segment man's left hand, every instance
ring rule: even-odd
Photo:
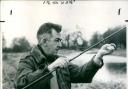
[[[116,49],[116,45],[113,43],[109,44],[107,44],[103,45],[99,51],[98,51],[97,55],[101,56],[99,57],[104,57],[102,56],[110,54]]]
[[[116,49],[116,45],[113,43],[109,44],[107,44],[103,45],[96,55],[94,59],[94,62],[100,65],[101,61],[103,56],[106,55],[110,54]]]

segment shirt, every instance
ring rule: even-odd
[[[59,89],[57,80],[56,71],[55,71],[51,74],[53,74],[53,76],[50,81],[50,85],[51,89]]]

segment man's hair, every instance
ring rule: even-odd
[[[37,33],[37,38],[39,41],[39,35],[45,34],[46,33],[51,34],[52,33],[52,29],[53,29],[59,33],[60,31],[61,33],[61,30],[62,26],[60,25],[48,22],[49,23],[43,23],[45,24],[41,25]]]

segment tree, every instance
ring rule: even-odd
[[[84,50],[87,46],[87,42],[84,38],[83,40],[82,33],[79,31],[74,32],[69,34],[63,34],[63,39],[62,43],[63,47],[62,48],[72,49],[77,50]]]
[[[3,48],[3,51],[6,46],[6,40],[4,36],[4,34],[2,34],[2,50]]]
[[[14,38],[13,41],[12,46],[12,50],[15,52],[23,52],[28,51],[32,48],[31,47],[28,41],[25,37],[21,37],[23,38]]]
[[[115,35],[106,40],[105,43],[115,43],[118,47],[122,48],[126,48],[126,28],[123,29],[119,32],[121,33],[118,33]],[[103,38],[104,38],[117,31],[121,29],[122,27],[123,26],[118,26],[114,28],[110,28],[103,34]]]
[[[65,39],[67,43],[67,47],[69,48],[69,42],[70,36],[69,33],[66,37],[66,39]]]
[[[102,38],[101,39],[102,36],[97,32],[95,32],[92,37],[90,41],[90,45],[93,45],[100,41]],[[99,47],[99,45],[96,47],[95,48]]]

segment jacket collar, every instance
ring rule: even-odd
[[[33,55],[37,63],[39,64],[46,61],[47,59],[47,57],[42,53],[40,48],[37,46],[39,45],[35,46],[34,46],[31,51],[30,53]]]
[[[53,59],[53,60],[57,59],[60,56],[56,55],[56,56],[47,56],[44,52],[43,49],[40,47],[40,45],[38,45],[32,48],[31,52],[30,53],[33,55],[37,63],[40,64],[40,63],[44,63],[44,62],[51,63],[51,61],[47,61],[51,59]],[[53,62],[53,61],[52,62]]]

